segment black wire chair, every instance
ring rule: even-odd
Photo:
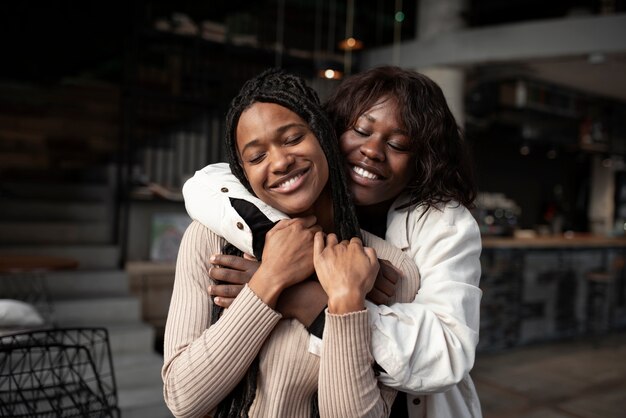
[[[76,328],[70,329],[57,328],[53,329],[22,332],[0,337],[0,417],[120,417],[120,412],[117,403],[117,392],[107,330],[103,328]]]

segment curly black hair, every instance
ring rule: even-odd
[[[325,107],[336,131],[338,136],[354,126],[360,116],[379,101],[384,98],[396,100],[400,111],[400,118],[409,134],[415,154],[415,175],[406,190],[410,197],[410,203],[405,206],[425,205],[427,209],[439,203],[455,201],[471,209],[476,195],[476,186],[474,169],[467,144],[451,112],[441,89],[436,83],[426,76],[414,71],[391,66],[383,66],[353,75],[340,84],[326,102]]]
[[[232,101],[226,117],[226,136],[227,154],[231,170],[238,179],[250,192],[254,194],[241,165],[237,147],[236,132],[239,119],[243,112],[257,102],[276,103],[296,113],[307,123],[319,142],[328,162],[329,170],[329,180],[333,205],[334,227],[339,240],[348,239],[361,236],[354,205],[348,188],[342,159],[334,129],[326,115],[314,90],[305,83],[301,78],[278,69],[269,69],[246,82],[239,93]],[[256,381],[259,367],[257,358],[248,369],[246,376],[220,404],[217,409],[216,418],[246,417],[256,392]],[[213,305],[212,322],[216,322],[223,310],[219,306]],[[226,245],[222,252],[238,255],[243,254],[231,245]],[[317,397],[313,398],[311,408],[311,416],[318,416]]]

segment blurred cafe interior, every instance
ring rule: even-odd
[[[194,1],[140,0],[123,3],[61,1],[4,1],[0,7],[2,64],[0,68],[0,286],[5,296],[24,297],[50,316],[43,319],[61,326],[106,326],[118,380],[119,406],[125,416],[167,416],[160,391],[159,356],[180,238],[189,222],[180,190],[186,179],[207,164],[224,160],[223,119],[229,102],[244,81],[269,67],[278,66],[304,77],[323,99],[347,76],[380,65],[396,65],[424,72],[440,85],[471,146],[479,181],[479,195],[474,213],[483,236],[480,356],[499,355],[542,344],[619,337],[626,327],[626,2],[622,0],[393,0],[330,0]],[[10,288],[6,284],[20,276],[30,276],[39,291]],[[137,374],[144,376],[139,396]]]

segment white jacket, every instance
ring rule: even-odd
[[[410,417],[446,418],[482,417],[480,403],[469,372],[473,367],[479,327],[479,307],[482,293],[479,288],[481,240],[477,223],[465,207],[452,203],[425,213],[421,207],[399,210],[394,209],[407,201],[401,195],[388,212],[386,240],[406,253],[417,263],[421,278],[420,289],[412,303],[396,303],[390,306],[378,306],[366,301],[372,332],[372,353],[376,362],[387,372],[380,374],[379,379],[383,384],[408,393],[408,408]],[[198,172],[184,184],[183,191],[187,211],[192,218],[199,221],[244,252],[252,254],[252,234],[248,225],[231,206],[230,197],[246,200],[256,205],[272,222],[288,217],[250,194],[231,173],[227,163],[211,164]]]

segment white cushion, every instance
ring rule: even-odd
[[[43,325],[45,321],[36,309],[31,305],[23,301],[8,299],[0,299],[0,329],[37,327]]]

